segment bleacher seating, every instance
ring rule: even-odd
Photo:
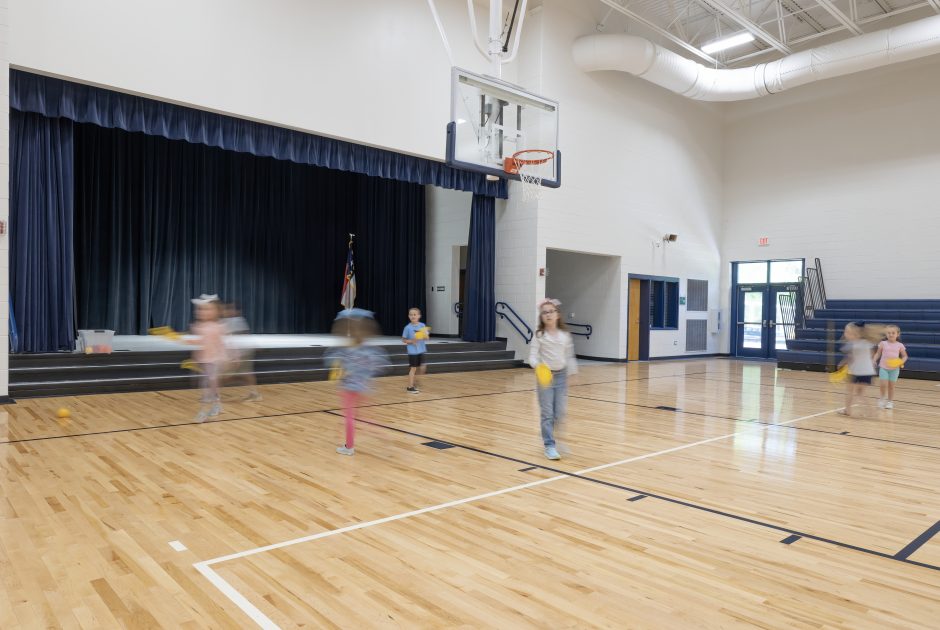
[[[789,341],[787,350],[778,350],[778,367],[805,370],[825,370],[838,363],[841,357],[839,349],[842,332],[848,322],[858,322],[897,324],[901,329],[900,341],[907,347],[910,358],[902,372],[902,377],[940,380],[940,300],[827,300],[825,309],[817,309],[812,318],[807,318],[805,328],[797,330],[794,339]]]

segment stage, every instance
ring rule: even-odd
[[[111,354],[74,352],[10,355],[10,397],[17,398],[190,388],[198,387],[198,374],[182,367],[192,355],[193,345],[156,336],[114,335]],[[323,355],[328,349],[343,344],[343,339],[329,334],[316,335],[246,334],[227,337],[227,344],[234,348],[253,349],[252,370],[260,384],[325,380],[329,373],[329,366],[324,364]],[[481,343],[468,342],[455,338],[432,337],[428,342],[426,362],[429,372],[475,371],[518,367],[522,365],[507,348],[504,340]],[[408,371],[407,349],[399,337],[384,336],[371,339],[368,343],[382,348],[389,355],[385,375],[401,375]]]

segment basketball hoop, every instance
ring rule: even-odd
[[[530,201],[540,199],[542,174],[538,167],[552,160],[554,156],[551,151],[542,149],[529,149],[518,151],[504,161],[504,170],[510,174],[518,174],[522,185],[525,199]]]

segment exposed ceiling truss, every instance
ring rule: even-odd
[[[614,15],[627,20],[628,30],[630,22],[641,24],[663,39],[658,42],[715,67],[737,67],[770,60],[824,43],[856,36],[895,24],[922,18],[940,12],[940,0],[594,0],[607,7],[606,15],[600,20],[599,29],[604,30],[614,27]],[[710,42],[741,32],[749,32],[756,38],[751,43],[709,55],[702,52],[701,47]]]

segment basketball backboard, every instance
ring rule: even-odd
[[[560,187],[561,156],[558,147],[558,102],[532,93],[518,86],[488,76],[480,75],[455,67],[452,71],[451,121],[447,130],[447,165],[509,179],[519,179],[519,174],[506,172],[506,161],[519,151],[540,150],[549,152],[553,158],[532,167],[538,171],[543,186]]]

